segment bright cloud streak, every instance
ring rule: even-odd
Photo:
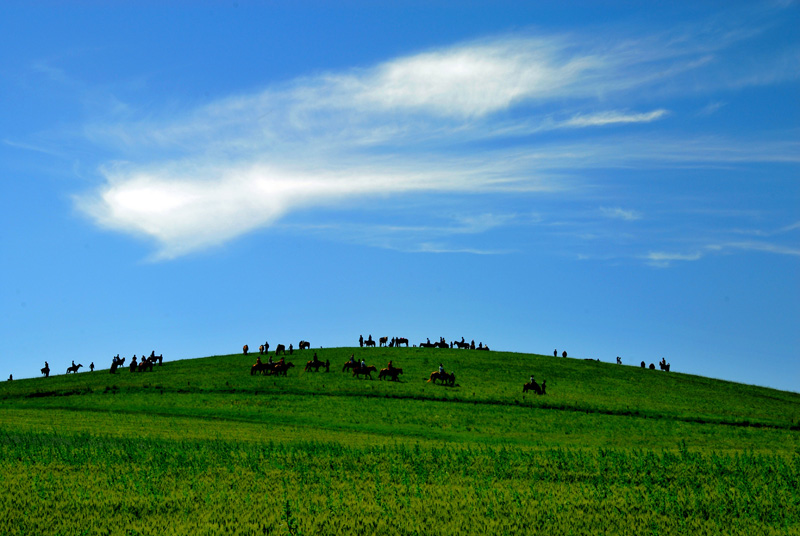
[[[106,182],[96,192],[75,197],[77,206],[100,226],[153,239],[159,244],[158,258],[168,259],[222,243],[248,232],[273,225],[288,214],[301,208],[332,205],[352,198],[420,192],[524,192],[565,190],[565,176],[593,166],[612,166],[638,162],[760,160],[798,161],[795,142],[731,148],[724,139],[687,144],[685,140],[600,139],[550,146],[540,144],[502,150],[480,146],[504,131],[511,138],[540,130],[649,124],[669,114],[665,107],[646,112],[592,109],[600,90],[604,103],[616,95],[624,101],[630,91],[667,76],[677,77],[708,62],[708,43],[691,53],[684,45],[670,53],[670,42],[601,46],[562,37],[500,37],[401,57],[368,68],[304,78],[256,94],[235,96],[211,103],[174,120],[89,127],[86,134],[98,141],[114,143],[141,163],[102,169]],[[641,218],[641,213],[620,208],[601,208],[605,217],[632,221]],[[553,111],[537,111],[557,100],[567,100],[569,107],[555,116],[569,118],[553,122]],[[655,263],[696,259],[695,255],[674,257],[656,252],[647,257]],[[484,230],[505,223],[484,218],[470,223]],[[525,106],[527,111],[510,119],[505,114]]]

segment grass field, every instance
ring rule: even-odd
[[[108,370],[2,383],[0,391],[0,534],[521,534],[800,534],[800,395],[676,373],[548,356],[462,350],[406,348],[336,348],[299,352],[286,358],[296,364],[285,377],[251,376],[248,371],[256,356],[231,355],[169,362],[151,372],[108,374]],[[399,382],[359,380],[340,370],[351,353],[382,369],[390,359],[405,371]],[[440,362],[456,373],[456,387],[434,385],[425,381]],[[531,374],[547,382],[547,396],[523,395],[522,385]],[[314,353],[331,363],[331,372],[303,372],[303,365]]]

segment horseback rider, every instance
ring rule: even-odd
[[[532,386],[535,382],[535,380],[534,375],[531,375],[530,378],[530,382],[529,382]]]
[[[354,354],[351,354],[350,359],[351,369],[355,364],[356,363],[355,361]]]
[[[387,369],[391,371],[394,367],[393,366],[392,360],[391,360],[388,362]]]
[[[274,364],[271,354],[268,359],[268,363],[271,367]]]
[[[259,354],[257,357],[256,365],[261,366],[262,364],[261,358]]]
[[[445,371],[441,362],[439,365],[439,374],[443,375],[444,373],[445,375]]]
[[[364,359],[363,357],[360,363],[361,370],[366,369],[366,364]]]

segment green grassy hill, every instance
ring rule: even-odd
[[[444,534],[483,532],[510,534],[546,523],[549,534],[701,533],[798,534],[800,455],[800,395],[683,374],[581,360],[511,353],[419,348],[336,348],[299,351],[286,358],[295,364],[286,377],[249,375],[256,356],[230,355],[166,362],[151,372],[97,370],[0,384],[0,502],[0,534],[72,534],[85,525],[87,534],[351,533]],[[354,378],[341,368],[352,353],[380,369],[390,360],[404,371],[398,382]],[[425,382],[440,362],[457,376],[453,387]],[[545,396],[521,393],[530,374],[548,383]],[[303,372],[303,366],[314,354],[332,364],[330,372]]]

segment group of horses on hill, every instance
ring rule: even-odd
[[[659,363],[659,367],[661,371],[670,372],[670,363],[665,362],[667,361],[662,356],[662,360]],[[648,367],[643,360],[640,364],[640,368],[648,368],[651,370],[655,370],[655,365],[651,362]]]
[[[275,351],[275,355],[286,354],[287,350],[285,344],[278,344]],[[270,345],[267,341],[264,344],[259,346],[259,351],[260,355],[268,354]],[[310,342],[302,339],[299,343],[298,348],[302,350],[310,349]],[[244,355],[248,355],[249,351],[249,344],[244,344],[242,350]],[[292,355],[294,351],[294,346],[290,343],[288,350],[289,354]]]
[[[156,356],[154,350],[150,356],[145,357],[143,353],[140,359],[134,354],[128,366],[129,372],[141,372],[148,371],[152,372],[153,368],[156,363],[160,366],[163,364],[163,354]],[[126,360],[125,356],[121,358],[118,354],[112,358],[112,363],[109,371],[111,374],[115,374],[118,368],[123,368]]]
[[[163,365],[163,354],[156,356],[154,350],[149,357],[142,355],[141,360],[137,361],[136,355],[133,356],[128,368],[130,372],[135,372],[152,371],[155,364]],[[126,360],[125,356],[121,358],[118,354],[112,358],[112,362],[109,370],[111,374],[115,374],[119,368],[123,367]],[[66,374],[76,374],[83,365],[72,361],[71,366],[67,367]],[[49,377],[51,370],[49,363],[45,360],[45,366],[39,370],[44,377]],[[89,369],[93,372],[95,368],[94,362],[90,362]]]

